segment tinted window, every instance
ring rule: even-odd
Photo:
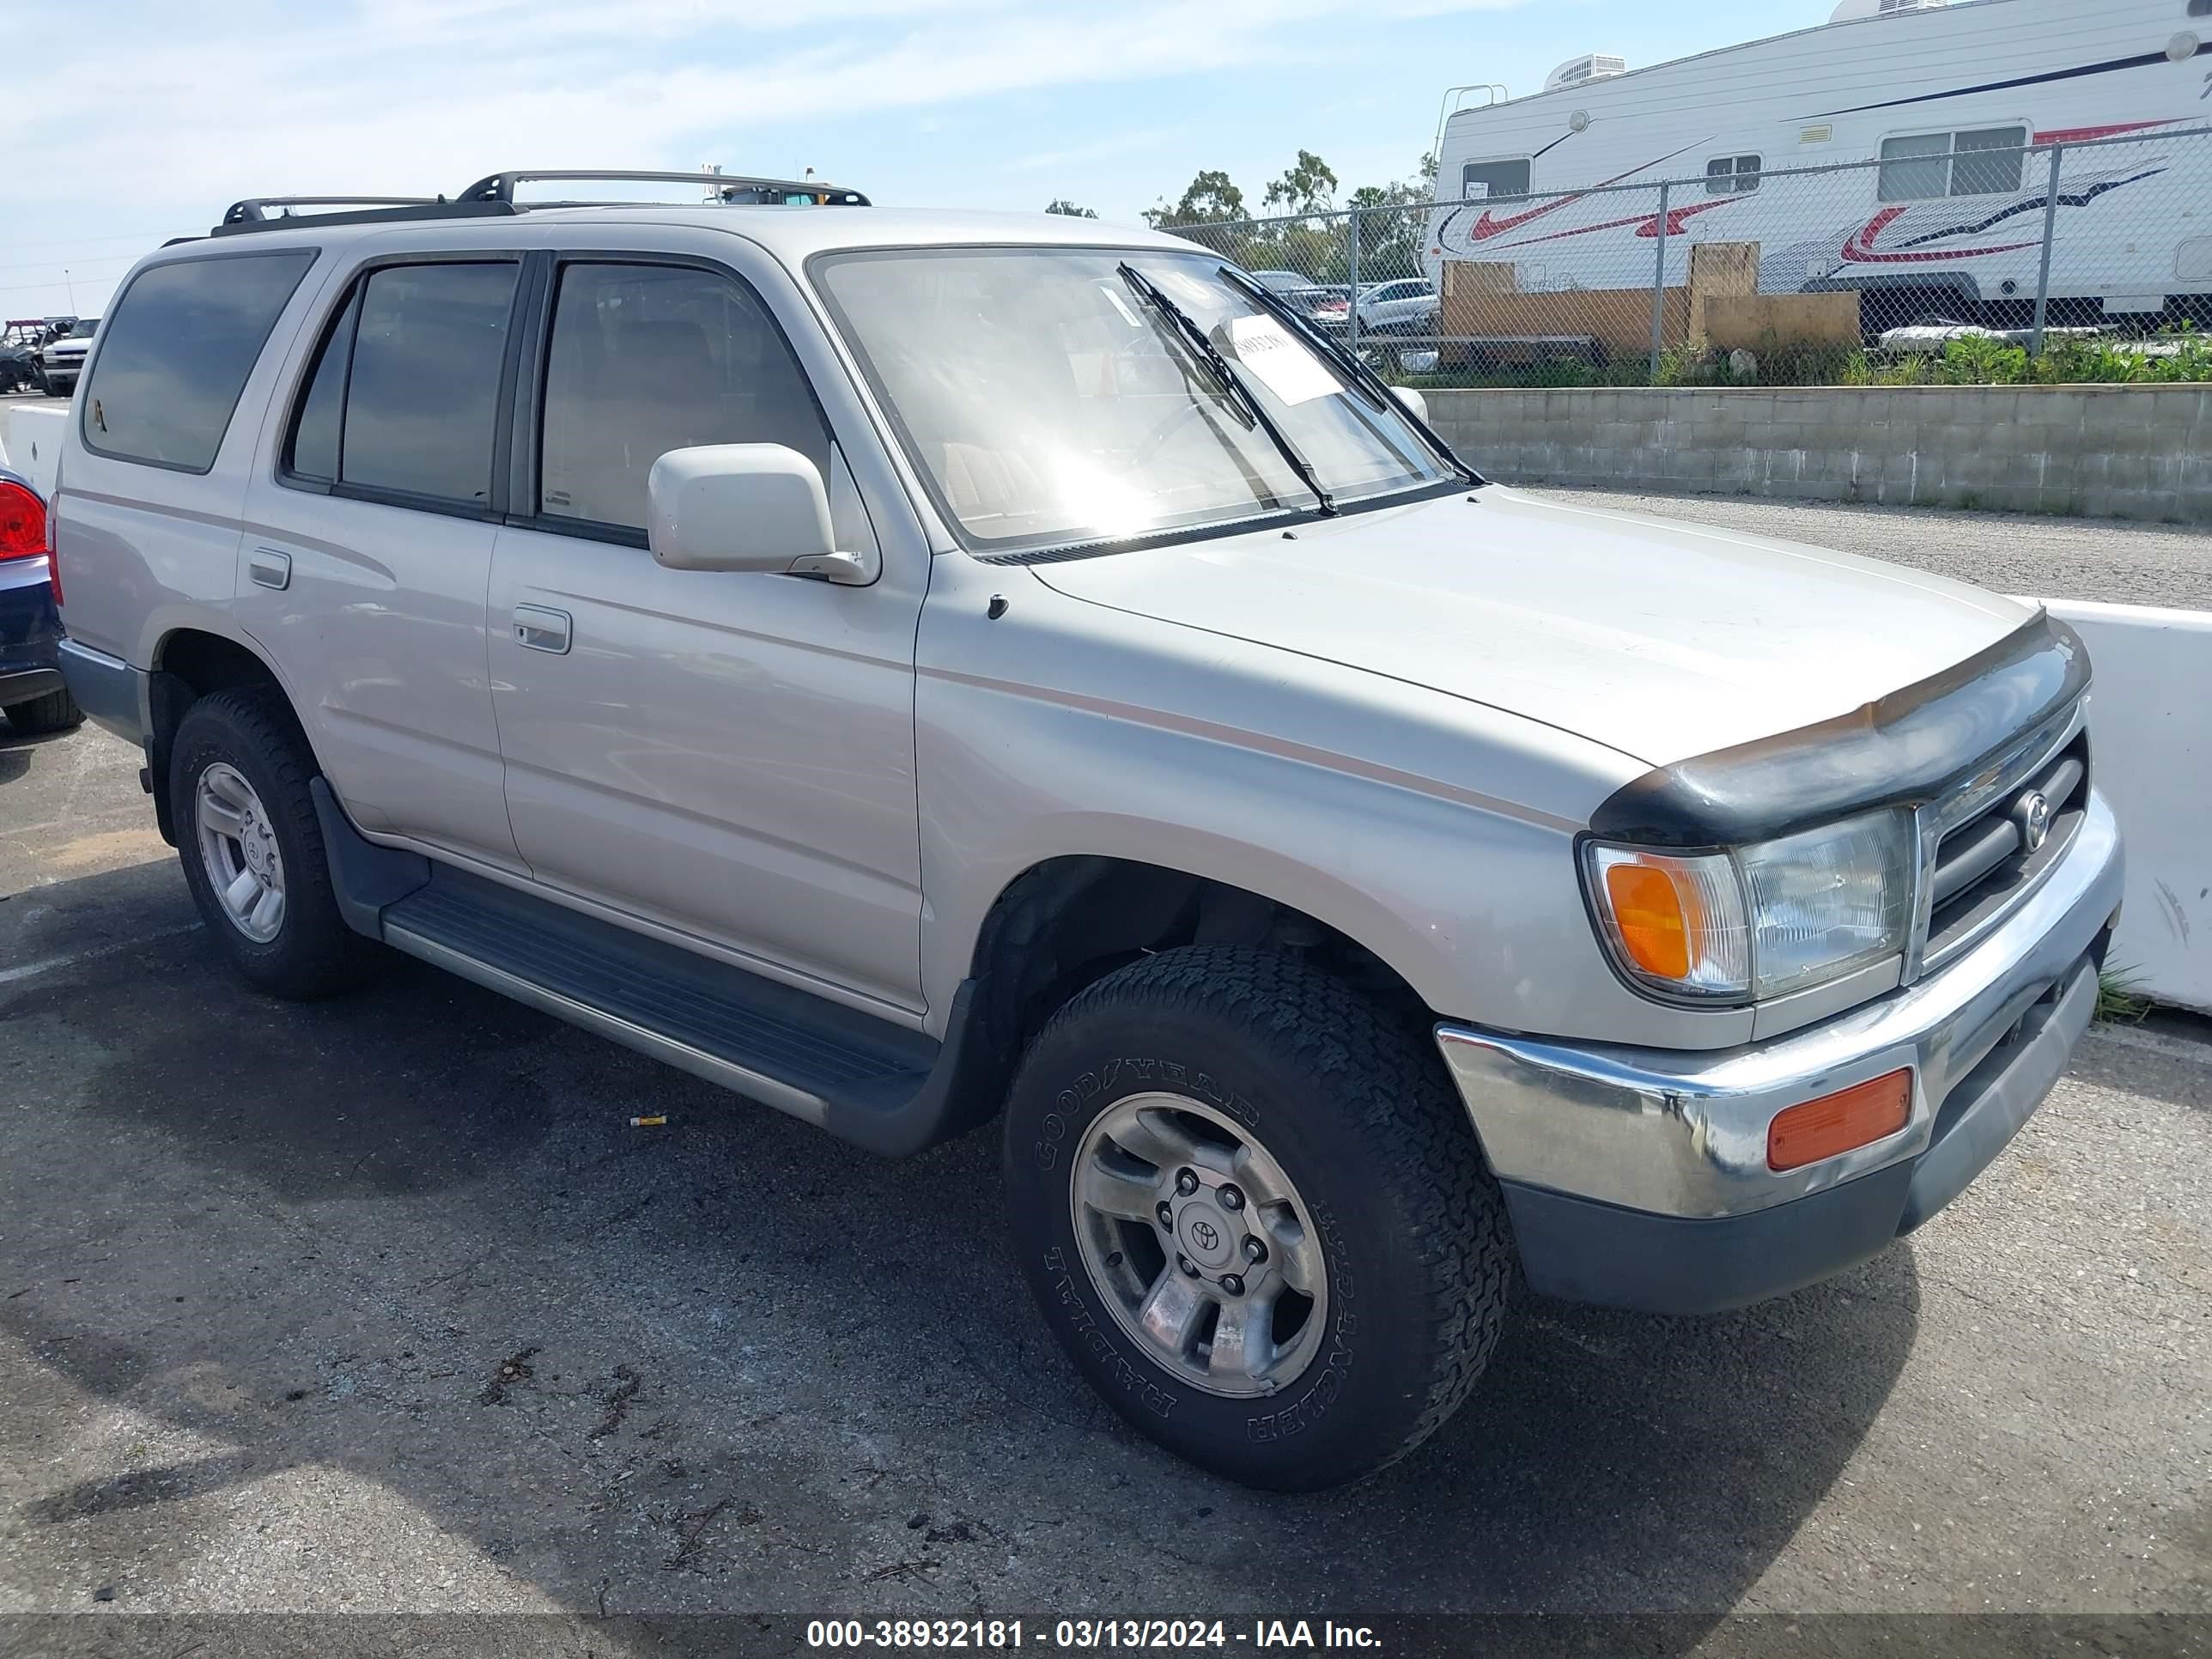
[[[727,277],[692,269],[648,265],[571,264],[560,276],[546,374],[539,509],[545,515],[642,530],[647,523],[647,482],[653,462],[670,449],[707,444],[769,442],[790,446],[827,470],[829,437],[802,372],[775,325],[750,292]]]
[[[286,465],[295,474],[325,483],[337,481],[343,398],[360,294],[356,289],[319,348],[286,458]]]
[[[1516,200],[1524,198],[1529,191],[1531,170],[1528,159],[1467,164],[1462,170],[1462,194],[1468,200]]]
[[[452,264],[384,268],[372,272],[362,287],[343,414],[339,483],[368,488],[488,506],[500,385],[518,267],[512,263]]]
[[[1747,192],[1758,189],[1763,158],[1758,154],[1713,158],[1707,162],[1705,190],[1710,196]]]
[[[311,250],[289,250],[251,256],[184,261],[144,270],[133,280],[105,327],[92,380],[82,398],[86,443],[96,453],[205,472],[211,467],[247,378],[280,313],[316,256]]]

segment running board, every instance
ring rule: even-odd
[[[356,831],[320,778],[313,788],[340,908],[349,925],[415,957],[887,1156],[915,1152],[994,1115],[1004,1091],[1007,1064],[982,1058],[971,1036],[975,982],[964,981],[953,999],[947,1042],[514,888],[368,842]]]

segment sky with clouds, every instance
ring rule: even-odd
[[[1617,0],[335,0],[304,5],[246,0],[14,0],[8,5],[18,73],[35,72],[40,92],[0,101],[0,314],[94,313],[135,258],[168,236],[203,232],[229,201],[249,194],[450,191],[505,166],[695,167],[789,174],[806,167],[886,203],[1034,210],[1063,196],[1121,221],[1181,189],[1200,167],[1224,168],[1253,198],[1304,148],[1323,155],[1347,187],[1407,176],[1431,143],[1446,86],[1492,81],[1526,94],[1564,58],[1597,49],[1644,64],[1826,20],[1824,0],[1715,0],[1689,8]]]

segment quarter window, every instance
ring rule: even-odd
[[[2013,192],[2020,189],[2027,132],[2024,127],[2013,126],[1896,137],[1883,141],[1879,182],[1879,198],[1886,202]]]
[[[1752,191],[1758,189],[1763,159],[1759,154],[1715,157],[1707,162],[1705,189],[1708,195],[1723,195]]]
[[[798,450],[830,477],[829,434],[802,371],[777,328],[750,290],[720,274],[683,266],[578,263],[561,271],[547,364],[538,509],[542,516],[642,532],[647,525],[647,479],[654,460],[671,449],[710,444],[776,443]]]
[[[282,311],[317,255],[301,248],[248,256],[183,260],[144,270],[133,280],[106,323],[91,379],[79,397],[86,446],[106,456],[203,473],[210,470],[247,380]]]

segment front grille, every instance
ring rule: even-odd
[[[2069,843],[2087,808],[2089,791],[2088,738],[2086,729],[2033,767],[2025,777],[1998,790],[1985,805],[1942,834],[1929,871],[1929,920],[1923,963],[1930,969],[1976,938],[2031,889]],[[2045,836],[2033,851],[2026,844],[2030,802],[2039,794],[2048,808]]]

